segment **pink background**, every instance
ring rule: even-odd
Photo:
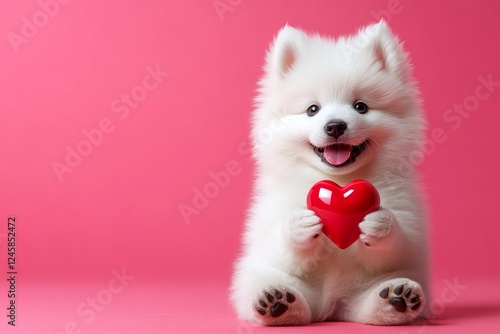
[[[25,333],[238,333],[364,331],[366,326],[351,324],[321,324],[308,328],[272,329],[238,321],[229,309],[226,292],[248,202],[253,167],[248,154],[237,149],[248,142],[249,116],[266,49],[276,32],[285,24],[328,35],[352,34],[359,27],[379,20],[381,12],[411,54],[429,122],[429,133],[440,127],[447,139],[436,144],[420,164],[431,209],[434,317],[427,325],[377,329],[382,332],[408,333],[435,332],[497,332],[500,328],[500,289],[498,202],[500,196],[499,127],[500,85],[480,88],[482,77],[500,83],[500,2],[492,0],[470,1],[393,0],[367,1],[244,1],[240,0],[136,1],[86,1],[24,0],[0,4],[0,125],[0,269],[0,311],[8,307],[6,277],[7,217],[17,217],[17,328],[7,325],[6,311],[0,312],[0,331]],[[67,148],[86,153],[58,178],[53,168],[54,162],[66,164]],[[179,207],[192,206],[197,192],[206,189],[213,196],[204,202],[198,199],[199,210],[185,219]],[[132,277],[120,291],[109,293],[114,273],[123,270]],[[76,309],[95,297],[101,302],[92,319]],[[211,189],[212,176],[229,168],[232,173],[227,184]],[[448,113],[457,103],[472,110],[463,116]],[[95,144],[86,145],[85,131],[93,132]],[[214,4],[225,5],[226,12],[218,13]],[[147,74],[154,69],[162,73],[155,79]],[[130,106],[120,100],[132,94]],[[99,125],[108,133],[95,134]],[[454,281],[462,288],[449,290]],[[27,27],[33,20],[40,27]],[[51,15],[41,12],[45,6]]]

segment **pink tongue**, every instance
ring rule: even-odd
[[[340,165],[344,163],[349,159],[352,149],[352,145],[342,144],[336,144],[329,146],[324,149],[324,157],[330,164],[335,166]]]

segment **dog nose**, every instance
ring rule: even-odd
[[[347,124],[343,121],[334,120],[327,123],[324,128],[325,132],[330,136],[335,137],[333,138],[337,139],[344,133],[347,128]]]

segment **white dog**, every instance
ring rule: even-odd
[[[424,315],[426,309],[428,276],[428,251],[425,212],[416,183],[418,178],[414,170],[401,167],[413,156],[420,154],[425,124],[407,55],[385,23],[381,22],[362,29],[354,36],[333,39],[311,35],[287,26],[280,31],[268,53],[264,76],[260,82],[256,108],[253,119],[253,152],[258,168],[253,200],[245,230],[243,254],[236,264],[231,289],[231,300],[240,318],[268,325],[299,325],[314,322],[337,320],[379,325],[408,323]],[[355,179],[367,179],[379,190],[382,205],[379,210],[367,215],[359,225],[361,232],[358,241],[342,251],[322,233],[322,223],[316,215],[305,207],[307,193],[313,184],[322,179],[330,179],[342,186]]]

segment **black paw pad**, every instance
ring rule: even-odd
[[[404,312],[407,310],[407,306],[405,300],[402,298],[398,297],[394,297],[390,299],[389,303],[394,306],[395,309],[399,312]]]
[[[271,309],[269,309],[271,317],[273,317],[275,318],[280,316],[285,313],[288,309],[288,306],[285,305],[279,302],[278,302],[269,308]]]
[[[265,315],[266,313],[267,312],[263,309],[259,307],[256,307],[256,309],[258,312],[259,313],[262,315]]]
[[[383,289],[379,294],[380,297],[384,299],[388,297],[389,293],[389,287],[387,287]]]
[[[289,303],[293,303],[296,299],[296,298],[292,293],[288,292],[286,292],[286,301]]]
[[[414,311],[418,310],[421,306],[421,296],[413,291],[406,283],[396,286],[395,288],[391,287],[386,287],[380,291],[379,296],[383,299],[388,299],[389,304],[392,305],[397,312],[406,312],[409,308]]]
[[[263,295],[268,302],[264,301],[264,298],[258,299],[258,304],[255,305],[255,308],[258,313],[263,316],[269,314],[271,317],[276,318],[284,314],[289,308],[289,304],[293,303],[296,299],[295,295],[287,291],[283,295],[283,292],[277,289],[271,289],[271,290],[263,292]]]
[[[393,290],[394,294],[398,295],[398,296],[402,294],[404,287],[404,285],[400,285],[398,286]]]

